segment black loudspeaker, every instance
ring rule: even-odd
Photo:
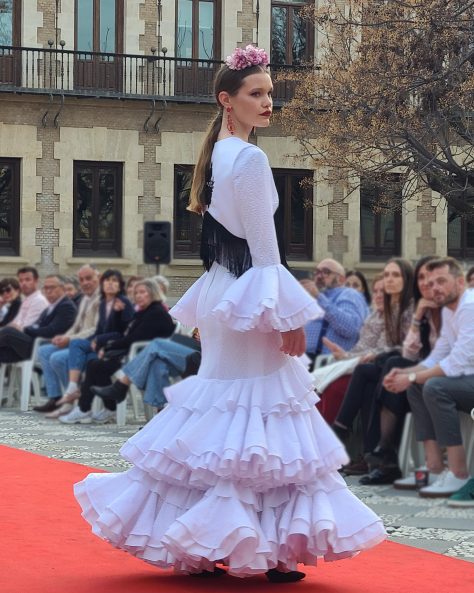
[[[171,251],[171,223],[164,221],[152,221],[150,222],[145,222],[144,231],[144,238],[143,255],[144,263],[165,264],[170,263]]]

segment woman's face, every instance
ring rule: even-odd
[[[345,286],[348,287],[352,288],[363,294],[364,290],[362,283],[360,279],[357,275],[353,274],[352,274],[348,276],[347,275],[345,282]]]
[[[66,283],[64,286],[64,291],[66,296],[72,299],[74,297],[78,294],[78,290],[77,289],[73,283]]]
[[[103,291],[106,296],[114,296],[118,294],[120,290],[120,283],[118,278],[114,276],[110,276],[103,281],[102,286]]]
[[[417,276],[417,285],[422,297],[427,300],[432,300],[433,296],[432,289],[428,284],[428,279],[429,273],[427,270],[426,265],[423,265],[419,270]]]
[[[12,302],[19,297],[20,293],[20,291],[16,289],[11,286],[9,286],[2,290],[2,299],[4,303],[10,303]]]
[[[141,309],[145,309],[152,303],[152,298],[150,294],[144,285],[137,284],[134,289],[134,301],[137,306]]]
[[[133,281],[128,285],[127,290],[127,296],[133,303],[135,300],[135,288],[137,281]]]
[[[400,295],[404,287],[403,285],[404,283],[402,273],[400,267],[394,262],[390,262],[385,266],[383,274],[384,274],[384,289],[385,293],[391,296]]]
[[[242,128],[249,131],[254,127],[269,127],[273,106],[273,101],[272,97],[273,87],[272,81],[268,73],[259,72],[245,77],[241,86],[236,95],[232,96],[228,96],[228,103],[232,110],[231,114],[235,124],[236,129]],[[224,103],[224,109],[228,106]]]
[[[374,283],[372,291],[372,303],[375,310],[379,312],[383,311],[384,305],[384,281],[381,279]]]

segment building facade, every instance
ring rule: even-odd
[[[298,14],[305,0],[0,0],[0,277],[15,272],[20,265],[35,264],[43,272],[74,273],[84,262],[94,262],[101,268],[118,267],[126,276],[155,274],[155,265],[143,263],[144,222],[149,221],[170,221],[172,230],[171,261],[159,270],[171,279],[171,296],[179,296],[202,271],[199,256],[200,217],[185,211],[192,171],[206,126],[215,111],[212,94],[212,79],[222,60],[236,47],[255,42],[269,50],[274,71],[294,68],[317,53],[318,35]],[[345,200],[342,187],[301,185],[301,180],[313,178],[313,165],[298,156],[298,146],[278,127],[278,110],[293,93],[291,83],[279,82],[275,86],[275,126],[258,132],[254,141],[268,154],[280,198],[280,222],[285,228],[287,254],[291,267],[309,269],[320,258],[331,255],[348,267],[375,272],[390,255],[402,255],[410,260],[432,252],[469,258],[474,249],[474,228],[457,218],[450,222],[431,194],[426,192],[401,213],[375,214],[371,206],[377,198],[368,186]]]

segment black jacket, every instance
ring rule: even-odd
[[[11,302],[5,315],[0,323],[0,327],[4,327],[8,325],[16,316],[21,306],[22,301],[20,296],[18,298]]]
[[[48,313],[48,309],[45,309],[35,323],[24,328],[23,332],[33,338],[39,337],[46,338],[51,338],[55,336],[64,334],[73,324],[77,313],[76,305],[67,297],[63,297],[59,303],[54,308],[52,312]]]
[[[155,301],[150,304],[147,309],[136,312],[123,337],[114,340],[107,343],[105,350],[128,350],[133,343],[139,341],[147,341],[159,337],[166,338],[172,335],[175,327],[173,320],[163,305],[159,302]]]

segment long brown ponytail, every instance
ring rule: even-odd
[[[208,128],[199,154],[197,163],[194,169],[192,184],[190,194],[190,200],[187,209],[198,214],[202,213],[206,205],[203,200],[205,185],[208,180],[212,153],[214,146],[221,128],[223,111],[221,107],[219,111],[211,122]]]

